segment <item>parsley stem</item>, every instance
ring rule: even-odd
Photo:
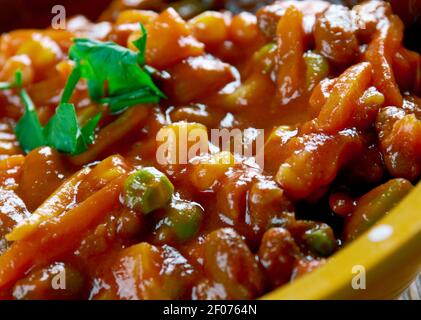
[[[79,65],[75,66],[70,75],[66,83],[62,97],[60,103],[67,103],[69,102],[74,90],[75,90],[76,86],[79,81],[81,77],[81,73]]]
[[[132,105],[151,103],[159,103],[160,97],[156,95],[151,94],[151,90],[148,88],[140,88],[138,90],[124,94],[118,95],[120,96],[102,98],[100,101],[101,103],[108,104],[110,110],[112,114],[116,114],[122,112]]]
[[[12,83],[4,82],[0,82],[0,90],[5,90],[10,89],[14,87],[14,84]]]
[[[25,111],[31,111],[29,112],[35,111],[35,107],[33,102],[31,98],[29,96],[26,90],[22,88],[20,91],[20,95],[25,108]]]

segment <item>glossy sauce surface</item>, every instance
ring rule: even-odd
[[[0,42],[0,82],[12,81],[16,70],[21,70],[24,85],[33,101],[42,125],[53,115],[74,64],[66,57],[73,39],[79,37],[108,41],[136,50],[132,42],[140,36],[139,22],[144,24],[148,35],[145,56],[155,83],[168,96],[158,104],[137,105],[118,115],[111,115],[105,106],[90,100],[86,83],[79,83],[72,98],[81,125],[98,112],[104,113],[94,142],[85,152],[75,156],[65,155],[49,147],[38,148],[24,155],[12,130],[24,111],[16,89],[0,91],[0,298],[5,299],[253,299],[322,265],[334,252],[366,230],[405,196],[419,179],[421,172],[421,80],[421,55],[402,46],[404,25],[384,1],[372,1],[350,9],[322,1],[306,2],[287,1],[260,8],[256,14],[207,11],[185,20],[172,8],[159,12],[125,8],[120,1],[114,1],[97,24],[80,17],[69,20],[68,30],[18,30],[2,35]],[[157,162],[157,133],[169,128],[177,132],[198,130],[210,136],[210,129],[263,129],[265,133],[264,167],[250,165],[250,159],[219,150],[199,155],[199,161],[182,164],[163,165]],[[129,186],[145,178],[134,175],[146,167],[155,167],[158,187],[173,185],[171,199],[159,207],[154,201],[166,195],[159,188],[149,210]],[[50,284],[60,270],[65,270],[67,289],[55,291]]]

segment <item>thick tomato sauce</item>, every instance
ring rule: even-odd
[[[286,1],[263,7],[256,14],[207,11],[185,20],[172,7],[159,12],[124,8],[119,1],[115,1],[96,24],[78,16],[68,22],[68,30],[15,30],[0,37],[0,82],[11,82],[17,69],[22,71],[23,84],[34,103],[41,123],[45,124],[54,113],[74,64],[67,56],[73,39],[83,37],[112,42],[136,51],[133,41],[140,37],[139,21],[147,30],[146,63],[151,67],[154,83],[168,96],[158,104],[137,105],[118,115],[111,115],[105,106],[90,100],[85,81],[79,83],[72,97],[79,123],[84,123],[99,111],[103,114],[94,142],[85,152],[74,156],[63,154],[50,147],[41,147],[24,154],[13,130],[24,110],[16,89],[0,91],[0,297],[4,299],[253,299],[322,265],[336,251],[370,227],[409,192],[421,175],[421,99],[421,55],[402,46],[404,25],[386,2],[372,1],[350,8],[321,1],[307,2]],[[226,152],[200,153],[198,162],[164,165],[157,162],[157,133],[166,128],[202,131],[209,135],[211,129],[264,129],[264,162],[262,167],[250,165],[249,159]],[[171,200],[150,211],[127,203],[127,185],[133,174],[145,167],[154,167],[173,184]],[[66,288],[57,290],[51,284],[64,271]],[[222,157],[228,157],[228,163],[218,162]]]

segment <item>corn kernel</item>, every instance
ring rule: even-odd
[[[15,79],[15,75],[16,71],[20,70],[22,74],[22,79],[24,84],[29,84],[33,82],[34,76],[34,71],[32,67],[31,61],[27,55],[19,55],[11,57],[7,60],[5,64],[0,73],[0,81],[13,82]]]
[[[264,149],[265,153],[265,170],[271,173],[275,173],[278,169],[280,165],[283,161],[285,157],[285,152],[284,147],[289,140],[298,134],[298,130],[292,127],[288,126],[279,126],[272,131],[265,143]]]
[[[194,164],[192,172],[190,176],[192,184],[200,191],[204,191],[210,189],[218,180],[222,178],[227,170],[234,165],[235,159],[231,152],[223,151],[203,157],[199,159],[198,163]]]
[[[73,61],[69,60],[63,60],[56,65],[56,69],[60,75],[64,82],[65,81],[66,81],[70,75],[75,65],[75,64]]]
[[[116,21],[116,25],[124,24],[141,23],[145,25],[153,21],[158,15],[156,12],[148,10],[127,10],[122,12],[121,12]]]
[[[217,12],[207,11],[197,16],[189,21],[189,25],[190,25],[193,31],[193,35],[200,41],[208,45],[216,45],[222,42],[227,39],[228,35],[227,16],[221,13]]]
[[[41,69],[49,66],[56,62],[58,58],[61,54],[61,50],[57,43],[51,39],[47,37],[43,37],[39,35],[34,35],[31,39],[23,43],[18,49],[17,54],[27,54],[31,60],[33,65],[37,69]]]
[[[208,152],[209,144],[207,129],[204,125],[198,123],[178,122],[161,128],[157,134],[156,138],[158,142],[157,159],[158,163],[163,164],[187,164],[192,159],[201,154]]]
[[[137,30],[133,32],[129,35],[129,36],[127,40],[127,48],[128,48],[133,51],[137,52],[139,51],[137,47],[135,46],[133,42],[137,40],[141,37],[142,33],[142,31],[141,30]]]
[[[258,35],[259,31],[258,29],[256,16],[247,12],[243,12],[233,17],[229,30],[231,39],[235,42],[243,45],[248,44],[254,41]]]
[[[103,160],[97,165],[91,171],[86,179],[91,185],[97,187],[95,188],[100,188],[106,185],[106,184],[120,176],[129,170],[129,167],[124,158],[119,155],[113,155]]]

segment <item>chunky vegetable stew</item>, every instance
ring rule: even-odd
[[[183,5],[167,8],[165,1],[150,9],[126,8],[123,1],[114,1],[96,23],[80,15],[67,20],[66,30],[56,26],[46,29],[14,30],[0,37],[0,299],[255,299],[322,266],[328,258],[371,227],[409,193],[421,176],[421,69],[421,56],[403,45],[404,24],[385,1],[368,1],[352,8],[323,1],[283,1],[263,6],[255,12],[205,11],[198,1],[188,1]]]

